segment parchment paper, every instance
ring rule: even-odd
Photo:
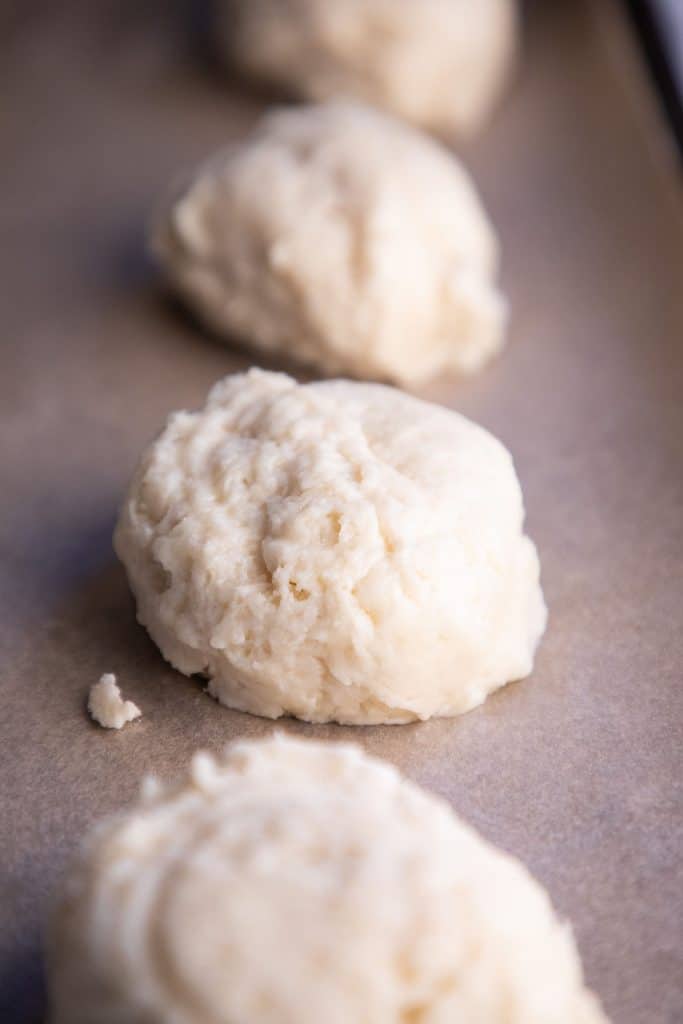
[[[507,688],[462,719],[368,730],[268,722],[223,709],[164,662],[140,626],[109,541],[118,503],[139,452],[175,407],[196,407],[217,377],[250,364],[249,357],[216,344],[164,298],[144,257],[143,224],[173,176],[249,126],[264,102],[220,75],[198,46],[202,5],[124,2],[11,4],[4,14],[0,64],[0,418],[0,628],[2,713],[0,717],[0,1019],[6,1024],[40,1019],[44,1005],[39,936],[51,892],[67,857],[92,821],[130,800],[143,773],[177,774],[196,747],[219,748],[234,735],[266,736],[276,727],[299,734],[356,740],[445,797],[490,839],[522,858],[574,924],[589,979],[616,1023],[635,1024],[682,1021],[681,800],[683,533],[683,235],[679,187],[613,9],[605,2],[536,3],[529,12],[524,52],[515,84],[488,134],[463,150],[502,237],[505,286],[513,308],[509,346],[488,371],[470,381],[442,381],[421,393],[456,408],[498,433],[514,454],[526,495],[529,531],[539,546],[551,622],[532,678]],[[144,709],[143,720],[114,735],[92,725],[84,712],[87,688],[104,671],[116,671],[124,693]]]

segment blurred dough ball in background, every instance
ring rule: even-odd
[[[137,600],[138,616],[166,657],[179,671],[206,675],[210,694],[229,707],[273,718],[289,713],[307,721],[358,724],[396,723],[467,712],[505,683],[528,676],[546,620],[536,548],[523,531],[523,497],[509,452],[490,433],[456,413],[380,385],[337,380],[301,385],[284,375],[255,370],[219,381],[201,411],[175,413],[140,461],[116,526],[115,545]]]
[[[48,957],[53,1024],[351,1024],[447,1024],[607,1024],[599,1006],[583,982],[580,962],[570,928],[556,918],[546,893],[521,864],[484,841],[443,803],[402,778],[392,766],[365,756],[358,747],[275,738],[264,742],[237,742],[219,759],[196,754],[187,781],[149,794],[131,810],[101,824],[85,844],[65,884],[50,930]]]
[[[355,97],[384,108],[419,125],[449,136],[463,136],[473,133],[485,123],[504,86],[516,48],[517,14],[514,0],[225,0],[219,1],[217,20],[218,46],[230,62],[248,75],[281,86],[306,99],[323,100],[339,96]]]
[[[469,372],[479,369],[503,344],[507,306],[495,283],[498,259],[498,243],[470,177],[456,159],[437,142],[401,122],[358,104],[334,104],[278,110],[265,116],[243,143],[234,145],[206,164],[163,213],[153,232],[151,246],[167,276],[199,318],[220,335],[315,366],[324,372],[392,380],[407,386],[444,371]]]

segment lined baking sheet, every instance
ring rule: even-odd
[[[474,380],[439,382],[421,394],[463,411],[498,434],[512,450],[525,489],[529,531],[539,546],[551,622],[532,678],[507,688],[460,720],[367,730],[263,721],[223,709],[167,666],[135,620],[132,602],[109,543],[117,505],[138,453],[173,408],[197,406],[216,377],[248,365],[249,358],[209,340],[160,294],[144,256],[142,224],[169,179],[248,127],[262,103],[219,75],[189,43],[193,26],[173,21],[168,4],[39,4],[11,19],[3,42],[0,183],[0,397],[1,495],[0,652],[3,713],[0,717],[0,1019],[6,1024],[42,1019],[40,931],[50,893],[66,858],[92,820],[130,799],[143,772],[177,773],[197,746],[217,749],[234,735],[267,736],[275,727],[298,734],[355,740],[444,796],[490,839],[525,860],[575,926],[588,978],[616,1023],[639,1024],[682,1020],[681,795],[683,544],[683,231],[679,190],[614,6],[600,1],[531,4],[518,78],[489,133],[463,151],[501,235],[512,318],[509,346],[499,360]],[[125,694],[142,707],[144,718],[115,736],[93,727],[83,711],[88,686],[104,671],[116,671]]]

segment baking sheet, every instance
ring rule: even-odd
[[[143,772],[178,773],[196,747],[216,749],[235,735],[264,736],[278,728],[302,735],[355,740],[445,797],[490,839],[523,859],[574,924],[589,981],[619,1024],[680,1021],[683,1017],[681,814],[683,538],[683,231],[679,184],[657,147],[650,108],[612,7],[606,2],[537,3],[530,8],[523,61],[514,87],[489,133],[464,151],[502,236],[505,284],[513,310],[509,348],[482,376],[460,383],[442,381],[421,393],[459,409],[499,434],[514,454],[526,495],[529,531],[539,546],[551,622],[532,678],[507,688],[462,719],[369,730],[268,722],[223,709],[167,666],[135,620],[131,598],[109,545],[115,510],[136,457],[172,408],[198,406],[213,380],[250,360],[209,340],[160,294],[144,256],[142,224],[169,179],[248,127],[263,104],[201,61],[191,41],[202,11],[132,2],[16,4],[6,14],[0,63],[0,360],[0,630],[2,713],[0,717],[0,1019],[6,1024],[42,1019],[40,931],[49,897],[66,859],[91,821],[131,799]],[[144,709],[142,721],[114,735],[92,726],[83,711],[88,685],[106,670],[118,673],[124,693]]]

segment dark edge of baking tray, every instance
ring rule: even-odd
[[[683,90],[676,75],[676,61],[683,67],[683,38],[678,41],[670,36],[661,10],[653,0],[623,0],[655,87],[660,104],[665,112],[669,127],[676,143],[679,159],[683,167]]]

